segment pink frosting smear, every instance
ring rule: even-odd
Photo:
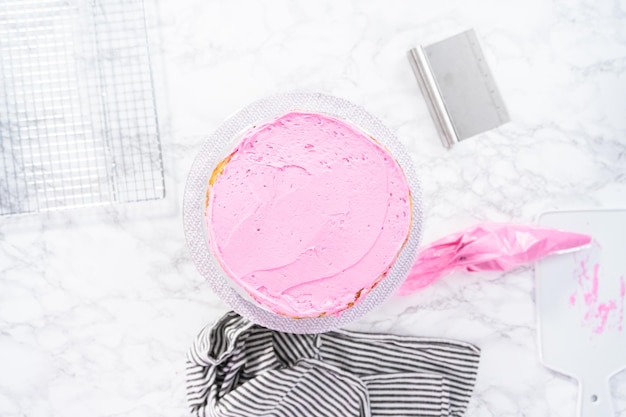
[[[569,304],[573,307],[577,306],[579,299],[583,314],[582,321],[584,326],[591,326],[594,333],[601,334],[607,329],[617,329],[617,331],[622,331],[623,327],[625,296],[626,296],[626,282],[623,275],[619,277],[620,290],[618,297],[600,302],[599,297],[599,287],[601,279],[600,271],[601,267],[599,263],[594,263],[590,269],[589,258],[579,261],[579,267],[574,271],[577,279],[578,287],[570,296],[569,300]]]
[[[208,193],[206,219],[212,251],[232,280],[260,304],[277,313],[298,318],[337,314],[350,307],[376,285],[385,275],[394,262],[408,236],[411,222],[411,207],[409,187],[400,166],[386,150],[359,130],[342,121],[326,115],[311,113],[291,112],[269,122],[256,126],[245,133],[233,152],[212,178]]]

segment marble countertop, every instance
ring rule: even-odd
[[[532,222],[542,210],[626,206],[626,0],[482,1],[331,1],[147,0],[151,29],[168,197],[161,201],[117,207],[60,212],[53,215],[0,219],[0,416],[187,416],[184,385],[185,353],[197,331],[228,310],[196,273],[185,246],[181,216],[182,195],[187,171],[204,138],[224,119],[248,102],[270,93],[298,89],[317,90],[346,98],[364,107],[393,129],[412,154],[424,187],[425,242],[482,220]],[[480,373],[467,416],[575,416],[577,388],[574,381],[545,369],[539,362],[536,338],[532,269],[525,268],[506,274],[452,275],[414,296],[395,298],[352,325],[352,329],[454,338],[475,343],[483,349]],[[471,27],[475,28],[513,121],[497,130],[466,141],[447,151],[441,146],[404,53],[418,43],[431,43]],[[626,417],[626,373],[614,377],[612,387],[617,415]]]

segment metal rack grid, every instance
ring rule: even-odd
[[[142,0],[2,0],[0,4],[0,215],[31,213],[68,208],[157,199],[164,197],[164,182],[160,143],[147,40],[144,9]]]

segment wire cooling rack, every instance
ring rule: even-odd
[[[164,178],[143,2],[138,0],[0,0],[0,215],[40,212],[67,208],[150,200],[164,197]]]

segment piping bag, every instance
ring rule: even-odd
[[[580,249],[590,244],[592,237],[588,235],[535,226],[500,223],[482,223],[459,232],[444,237],[432,243],[421,250],[408,276],[398,291],[398,295],[408,295],[431,284],[443,276],[455,270],[464,270],[469,272],[490,271],[507,271],[549,255],[562,253]]]

